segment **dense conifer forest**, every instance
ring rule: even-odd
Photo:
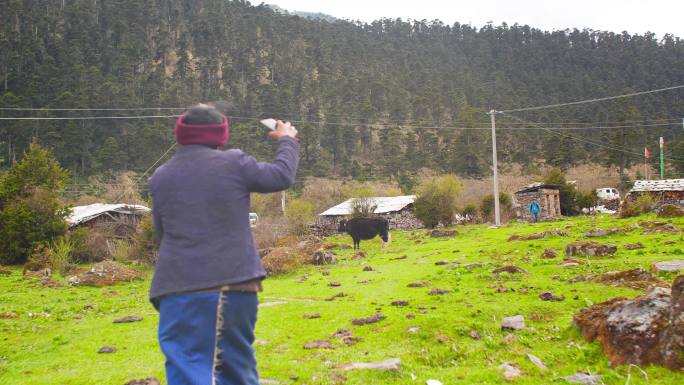
[[[491,152],[488,109],[499,110],[608,96],[684,84],[684,41],[677,37],[578,30],[547,32],[525,25],[446,25],[438,21],[379,20],[371,23],[316,20],[281,14],[266,6],[228,0],[32,0],[1,0],[0,10],[0,117],[34,117],[165,116],[180,113],[179,109],[135,110],[142,107],[179,108],[201,101],[224,100],[231,102],[231,144],[266,159],[273,151],[257,121],[264,116],[294,120],[303,140],[300,176],[345,176],[360,179],[389,178],[406,182],[423,168],[473,177],[489,174]],[[666,137],[669,160],[684,159],[684,147],[668,146],[684,140],[684,93],[681,89],[606,102],[497,116],[500,159],[506,163],[532,164],[537,161],[562,167],[591,161],[622,168],[642,161],[643,147],[648,144],[655,155],[658,136]],[[34,139],[53,150],[61,164],[78,177],[120,170],[145,170],[173,143],[172,118],[151,117],[142,119],[0,120],[0,168],[7,168]],[[572,127],[584,130],[510,130],[527,127]],[[12,110],[19,107],[103,110]]]

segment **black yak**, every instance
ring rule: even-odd
[[[386,219],[378,218],[372,218],[359,217],[348,220],[341,220],[338,230],[340,232],[347,232],[352,237],[354,244],[354,249],[358,249],[361,240],[370,240],[379,235],[383,241],[383,247],[386,246],[390,239],[389,232],[389,224]]]

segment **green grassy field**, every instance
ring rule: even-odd
[[[630,226],[651,216],[630,219],[598,218],[573,218],[558,222],[538,224],[512,224],[495,230],[483,225],[454,227],[461,233],[453,239],[427,238],[424,231],[394,232],[391,246],[381,250],[379,239],[361,242],[368,256],[352,260],[352,249],[334,249],[339,263],[328,266],[307,266],[291,274],[269,278],[261,295],[256,347],[261,377],[285,384],[425,384],[428,379],[436,379],[445,384],[505,384],[498,366],[506,361],[520,367],[523,374],[512,382],[520,384],[549,384],[580,371],[603,375],[604,384],[626,384],[629,367],[610,368],[597,343],[586,343],[572,324],[572,315],[586,306],[618,296],[634,297],[641,292],[586,282],[571,284],[566,281],[578,275],[644,266],[647,270],[656,261],[684,258],[683,234],[642,235],[639,229],[594,240],[616,244],[619,251],[612,257],[591,259],[591,266],[559,267],[566,243],[585,238],[581,235],[589,229]],[[122,384],[131,379],[153,376],[164,380],[163,359],[156,342],[157,315],[147,300],[148,280],[101,288],[68,287],[44,288],[38,282],[22,278],[20,269],[14,269],[11,276],[0,276],[0,384]],[[684,374],[657,367],[644,367],[647,377],[632,367],[630,384],[684,384]],[[398,357],[402,368],[394,373],[366,370],[345,371],[336,367],[351,362],[378,361]],[[525,317],[527,329],[512,333],[515,339],[503,341],[508,332],[500,330],[501,318],[519,314]],[[527,234],[556,228],[569,233],[568,237],[551,236],[541,240],[506,242],[511,234]],[[331,335],[339,329],[348,329],[363,340],[349,347]],[[529,271],[529,275],[503,274],[497,279],[490,271],[510,263]],[[351,320],[372,315],[380,311],[387,319],[363,326],[352,325]],[[315,340],[329,340],[335,349],[304,349],[303,344]],[[543,290],[566,296],[563,302],[543,302],[538,297]],[[113,325],[112,320],[128,315],[144,316],[143,322]],[[435,265],[437,261],[486,264],[471,269],[450,265]],[[542,360],[549,370],[539,369],[525,357],[530,352]],[[554,248],[561,257],[554,259],[540,259],[543,249]],[[97,354],[99,347],[113,344],[118,350],[111,354]],[[636,242],[644,243],[645,249],[628,251],[621,246]],[[351,244],[350,237],[335,236],[326,241]],[[428,287],[408,288],[409,282],[429,281]],[[428,295],[433,288],[450,290],[444,295]],[[408,306],[390,306],[396,300],[408,300]],[[320,313],[320,318],[306,319],[303,315]],[[684,228],[684,218],[671,221]],[[472,339],[471,331],[477,331],[482,339]],[[340,292],[348,296],[325,300]],[[670,283],[675,276],[660,275]],[[338,288],[327,285],[333,281],[341,283]],[[498,285],[510,290],[498,293]],[[373,271],[362,271],[367,264]]]

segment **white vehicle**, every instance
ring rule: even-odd
[[[601,189],[596,189],[596,191],[597,195],[600,200],[609,200],[620,199],[620,194],[618,190],[614,188],[599,188]]]
[[[249,215],[250,226],[252,227],[256,227],[258,219],[258,215],[255,213],[250,212]]]

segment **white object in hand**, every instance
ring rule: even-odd
[[[276,120],[271,118],[267,118],[269,119],[264,119],[259,122],[271,130],[275,130],[276,128]]]

